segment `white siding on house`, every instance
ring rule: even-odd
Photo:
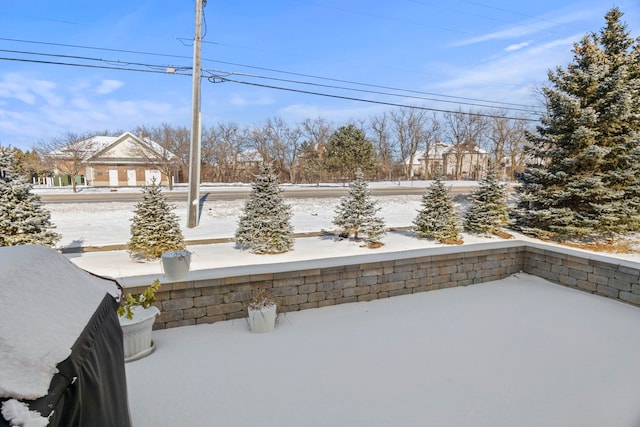
[[[161,172],[158,170],[145,170],[145,185],[151,185],[154,183],[157,185],[161,184]]]

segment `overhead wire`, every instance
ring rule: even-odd
[[[362,93],[406,98],[427,101],[451,103],[476,107],[489,108],[497,109],[502,108],[509,111],[519,111],[529,113],[537,113],[537,111],[531,109],[527,110],[520,108],[507,108],[490,105],[466,102],[445,100],[394,93],[368,90],[332,85],[327,85],[318,83],[287,79],[283,79],[267,76],[218,70],[208,70],[206,69],[202,71],[211,74],[223,74],[278,81],[288,83],[333,89],[352,91]],[[0,49],[0,52],[13,53],[29,55],[35,55],[87,61],[97,61],[112,65],[116,64],[123,65],[119,67],[113,66],[108,69],[133,70],[124,66],[130,66],[145,67],[157,70],[162,70],[161,73],[165,73],[167,69],[172,68],[174,71],[192,69],[189,67],[181,67],[173,65],[160,65],[144,63],[96,58],[84,56],[54,54],[35,52]],[[32,61],[34,62],[64,65],[72,65],[72,64],[50,61]],[[263,87],[269,87],[276,88],[276,86],[263,85]],[[398,106],[407,104],[389,103]],[[233,81],[225,78],[223,81]],[[297,91],[300,93],[305,93],[305,91]],[[79,64],[73,64],[76,66],[82,66]],[[351,97],[345,97],[342,99],[347,99]],[[319,93],[306,91],[315,94]],[[91,68],[100,68],[94,66]]]
[[[420,95],[433,96],[460,100],[496,104],[503,106],[509,106],[509,105],[531,109],[535,109],[535,106],[525,104],[508,102],[495,101],[484,99],[468,97],[449,95],[394,87],[390,86],[365,83],[349,80],[325,77],[302,73],[281,70],[273,68],[249,65],[232,62],[202,58],[202,61],[253,69],[303,77],[340,83],[351,84],[365,87],[411,93]],[[0,37],[0,40],[18,42],[76,48],[108,51],[113,52],[159,56],[174,58],[187,59],[192,60],[191,56],[184,55],[164,54],[149,52],[108,48],[103,48],[88,46],[47,42],[5,38]],[[203,41],[203,43],[215,43],[217,42]],[[185,44],[179,38],[178,40]]]
[[[535,122],[539,120],[523,117],[514,117],[496,114],[492,114],[469,111],[459,111],[420,106],[402,104],[376,100],[372,100],[360,98],[303,90],[299,89],[289,88],[244,81],[218,75],[214,75],[209,78],[213,83],[232,82],[240,84],[253,86],[287,91],[299,93],[333,98],[338,99],[349,100],[374,104],[391,106],[444,113],[455,113],[472,116],[494,118],[508,119],[513,120]]]
[[[165,71],[150,69],[127,68],[101,65],[95,65],[83,63],[74,63],[55,61],[48,61],[32,59],[20,58],[0,57],[0,60],[19,62],[35,63],[51,65],[58,65],[99,69],[105,69],[127,71],[143,72],[161,74],[173,74],[187,76],[191,76],[191,73],[173,72],[169,73]]]
[[[410,95],[353,88],[341,86],[329,85],[311,82],[307,82],[298,80],[284,79],[245,73],[230,72],[215,70],[208,70],[206,71],[221,73],[228,75],[242,76],[252,78],[272,80],[281,82],[320,87],[331,89],[337,89],[365,93],[390,96],[429,101],[449,103],[454,103],[454,104],[496,109],[503,108],[503,105],[491,105],[474,103],[470,102],[456,101]],[[538,113],[539,111],[531,108],[527,109],[521,108],[510,107],[505,109],[512,111],[520,111],[530,113]]]
[[[293,92],[311,95],[327,97],[337,99],[348,100],[373,104],[415,109],[420,110],[447,113],[455,113],[473,116],[493,118],[500,118],[521,121],[526,121],[533,122],[538,120],[524,117],[513,117],[504,115],[483,113],[470,111],[459,111],[396,103],[332,94],[283,87],[243,81],[226,77],[215,75],[208,78],[209,80],[217,83],[222,82],[231,82],[239,84]],[[0,57],[0,60],[35,63],[53,65],[57,65],[81,67],[99,69],[104,69],[162,74],[167,74],[167,72],[153,69],[146,69],[128,68],[100,65],[83,64],[55,61],[48,61],[31,59],[19,58]],[[187,76],[191,76],[191,73],[183,73],[175,71],[169,74]]]
[[[345,90],[372,94],[424,100],[435,102],[445,102],[463,105],[509,111],[516,111],[539,114],[541,112],[535,110],[464,102],[414,96],[402,94],[368,90],[310,82],[235,72],[203,69],[203,72],[210,74],[208,80],[215,83],[226,82],[231,82],[239,84],[311,95],[383,105],[447,113],[461,113],[475,116],[500,118],[529,121],[537,121],[534,119],[469,111],[470,112],[456,111],[440,108],[412,105],[340,95],[258,83],[239,80],[227,76],[240,76],[278,81],[288,83],[318,87],[329,89]],[[1,49],[0,52],[28,55],[35,55],[85,61],[98,61],[109,65],[108,66],[56,61],[49,61],[21,58],[0,57],[1,60],[57,65],[126,71],[149,72],[161,74],[174,74],[190,76],[191,72],[187,73],[179,72],[179,70],[191,70],[191,67],[182,67],[171,65],[163,65],[124,61],[73,55],[68,55]],[[149,68],[148,69],[132,68],[132,66]],[[122,66],[116,66],[112,64],[119,64]]]

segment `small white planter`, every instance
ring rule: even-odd
[[[256,309],[248,308],[248,320],[251,331],[257,333],[264,333],[273,331],[275,325],[277,305],[272,304],[260,309]]]
[[[181,250],[179,251],[169,251],[162,254],[161,258],[165,277],[169,280],[182,280],[188,277],[189,274],[191,253],[186,250]]]
[[[146,356],[154,351],[155,345],[151,339],[152,327],[156,317],[160,312],[157,307],[153,306],[145,309],[138,307],[133,308],[133,319],[128,319],[123,316],[119,318],[121,327],[123,332],[123,342],[125,362],[133,361]]]

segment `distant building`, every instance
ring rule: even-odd
[[[478,180],[486,175],[488,164],[488,153],[475,145],[471,147],[458,147],[450,146],[443,154],[443,175],[448,179],[474,180]],[[456,172],[459,166],[459,176]]]
[[[81,161],[84,168],[84,180],[87,185],[98,187],[138,186],[147,185],[153,182],[157,184],[168,184],[168,175],[163,177],[162,170],[167,163],[175,159],[175,155],[154,142],[146,138],[139,138],[128,131],[117,137],[101,136],[96,136],[72,143],[67,146],[49,153],[49,157],[55,161],[54,172],[58,174],[69,174],[69,161]]]
[[[413,162],[410,167],[410,172],[411,176],[417,179],[432,179],[437,171],[443,167],[443,153],[447,150],[449,146],[441,142],[437,142],[435,145],[429,148],[428,152],[424,150],[418,151],[414,157]],[[405,164],[409,164],[410,160],[406,158]]]
[[[441,169],[443,176],[447,179],[456,179],[456,170],[460,166],[460,174],[459,178],[465,180],[477,180],[483,177],[486,173],[488,162],[488,153],[476,146],[470,148],[466,147],[456,147],[445,144],[441,142],[437,142],[434,146],[430,147],[428,151],[418,151],[414,157],[413,162],[410,166],[410,172],[413,177],[419,179],[433,179],[437,171]],[[405,159],[405,164],[409,165],[409,159]]]

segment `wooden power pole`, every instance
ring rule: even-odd
[[[199,197],[201,158],[201,119],[200,115],[201,71],[201,32],[203,7],[207,0],[196,0],[196,14],[193,59],[192,82],[192,121],[190,147],[189,180],[188,209],[188,219],[187,228],[194,228],[198,226],[199,218]]]

